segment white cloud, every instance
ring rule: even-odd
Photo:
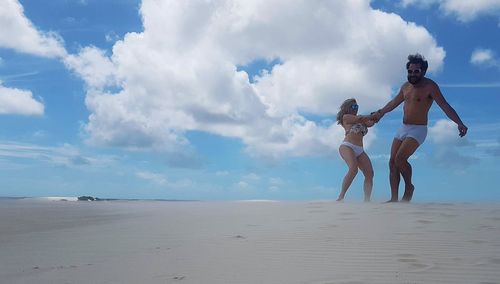
[[[428,8],[433,5],[437,3],[439,3],[440,0],[400,0],[400,5],[404,6],[402,7],[407,7],[412,5],[417,6],[424,8]]]
[[[459,151],[457,147],[464,146],[475,146],[464,137],[460,138],[458,134],[457,124],[449,120],[443,119],[437,121],[433,126],[429,128],[429,139],[436,144],[436,148],[432,155],[429,156],[429,160],[435,165],[448,169],[455,170],[460,169],[462,170],[467,167],[479,162],[479,159],[475,156],[471,156],[464,154],[464,151]]]
[[[9,88],[2,86],[0,81],[0,114],[8,114],[31,115],[44,115],[44,107],[43,103],[33,98],[31,91],[18,89],[14,88]]]
[[[489,138],[491,139],[487,139],[477,140],[475,141],[477,149],[479,149],[486,153],[487,157],[491,157],[491,156],[495,157],[495,158],[500,156],[500,137],[499,137],[495,139]],[[492,129],[490,127],[490,134]],[[485,157],[480,157],[483,158],[487,158]]]
[[[91,114],[85,128],[90,143],[177,152],[190,146],[184,133],[195,130],[241,139],[251,155],[272,158],[284,156],[325,155],[337,155],[337,148],[343,137],[343,130],[335,124],[318,123],[307,119],[304,113],[333,116],[344,99],[355,96],[366,112],[377,108],[390,99],[391,86],[404,80],[404,64],[409,53],[420,52],[429,59],[431,72],[441,69],[445,53],[428,31],[395,15],[371,9],[369,0],[345,1],[224,0],[214,1],[162,1],[144,0],[140,10],[145,31],[138,33],[129,33],[114,45],[110,56],[94,47],[84,48],[79,54],[68,57],[65,63],[87,82],[89,88],[85,102]],[[244,66],[256,60],[278,58],[280,63],[254,79],[251,84],[246,71],[237,71],[236,66]],[[120,90],[111,92],[108,87],[115,85]]]
[[[485,66],[490,67],[500,67],[500,59],[497,58],[493,50],[489,49],[477,48],[472,52],[470,62],[475,65]]]
[[[15,163],[16,160],[21,159],[25,159],[60,166],[72,167],[79,166],[106,167],[115,162],[116,158],[109,156],[94,156],[81,153],[80,149],[74,146],[67,144],[57,147],[50,147],[31,144],[25,144],[14,142],[0,142],[0,159],[4,159],[10,163]]]
[[[163,185],[167,184],[167,179],[161,174],[156,173],[147,171],[138,171],[140,172],[136,172],[136,176],[142,179],[147,180],[159,185]]]
[[[113,31],[106,33],[105,38],[106,42],[114,42],[118,40],[119,38],[119,36]]]
[[[461,138],[459,137],[457,128],[456,124],[452,121],[444,119],[437,121],[433,126],[429,127],[429,137],[433,142],[437,144],[456,145],[459,143]]]
[[[434,4],[438,4],[441,10],[450,15],[455,15],[459,21],[468,22],[473,20],[480,16],[485,15],[491,15],[500,16],[500,0],[476,0],[472,1],[460,0],[401,0],[401,4],[406,7],[411,5],[418,6],[424,8],[428,8]]]
[[[109,58],[105,54],[103,51],[97,48],[90,46],[91,47],[86,47],[81,50],[78,55],[69,55],[64,58],[64,62],[68,69],[73,70],[88,84],[89,88],[103,88],[110,85],[115,85],[117,84],[116,80],[115,67]]]
[[[479,16],[487,14],[494,15],[500,15],[500,0],[476,0],[472,1],[454,0],[447,0],[443,4],[445,11],[457,15],[459,20],[466,22],[473,20]]]
[[[471,63],[476,64],[482,64],[490,62],[492,59],[493,61],[493,51],[489,49],[476,49],[472,54],[470,59]]]
[[[243,181],[239,181],[239,182],[235,184],[235,187],[239,189],[244,190],[250,189],[250,186],[247,182]]]
[[[63,57],[66,53],[61,38],[54,33],[38,31],[37,29],[30,20],[26,18],[22,5],[16,0],[3,0],[0,6],[0,47],[13,49],[20,52],[47,57]]]

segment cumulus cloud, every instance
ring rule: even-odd
[[[493,50],[490,49],[476,48],[471,55],[470,62],[475,65],[481,66],[492,67],[496,67],[500,68],[500,59],[497,58]]]
[[[44,107],[43,103],[33,98],[31,91],[14,88],[9,88],[2,86],[0,81],[0,114],[7,114],[30,115],[44,115]]]
[[[429,136],[430,140],[437,144],[458,145],[461,139],[465,139],[459,137],[457,128],[456,124],[452,121],[444,119],[440,119],[433,126],[429,127]]]
[[[471,146],[475,144],[469,141],[467,137],[460,137],[459,134],[457,125],[453,121],[446,119],[442,119],[437,121],[433,126],[429,127],[429,139],[436,144],[448,147],[455,146]]]
[[[43,32],[38,30],[33,24],[24,14],[24,10],[21,4],[16,0],[4,0],[0,6],[0,47],[13,49],[20,52],[46,57],[63,57],[66,53],[61,39],[57,34],[50,32]]]
[[[493,60],[493,51],[489,49],[477,49],[472,53],[471,57],[470,62],[474,64],[482,64],[490,62]]]
[[[33,24],[24,14],[24,10],[21,4],[16,0],[4,0],[0,6],[0,48],[8,48],[20,52],[45,57],[52,57],[61,58],[65,56],[66,52],[61,39],[57,34],[50,32],[43,32],[38,30]],[[3,87],[0,81],[0,114],[40,115],[44,115],[44,107],[43,103],[33,98],[32,91]],[[0,66],[3,61],[0,57]]]
[[[470,146],[475,146],[465,137],[459,138],[456,124],[449,120],[443,119],[437,121],[433,126],[429,127],[429,138],[436,146],[434,153],[429,156],[431,162],[435,165],[454,170],[463,169],[479,162],[479,158],[463,154],[463,151],[459,151],[459,147]]]
[[[401,0],[401,4],[406,7],[412,5],[427,8],[435,4],[438,4],[441,10],[447,14],[456,16],[458,20],[464,22],[468,22],[473,20],[480,16],[487,15],[500,16],[500,0],[476,0],[472,1],[456,0]]]
[[[138,33],[129,33],[113,46],[112,53],[108,55],[94,47],[86,47],[78,54],[70,56],[65,60],[66,65],[84,80],[88,87],[86,105],[91,114],[84,128],[90,143],[142,149],[154,149],[175,153],[190,147],[185,134],[190,131],[203,131],[226,137],[238,138],[245,144],[250,155],[269,157],[317,155],[332,155],[343,138],[343,130],[335,124],[312,121],[306,115],[334,116],[343,100],[355,96],[368,113],[390,99],[391,86],[404,80],[404,64],[409,53],[419,52],[425,55],[430,63],[429,72],[439,70],[442,65],[445,53],[428,31],[395,15],[372,9],[368,0],[344,1],[225,0],[213,1],[163,1],[143,0],[140,9],[144,30]],[[265,60],[279,63],[251,78],[243,69],[257,60]]]
[[[104,51],[91,46],[81,49],[77,55],[69,55],[64,58],[64,62],[67,68],[75,72],[87,83],[89,88],[104,88],[110,85],[116,85],[115,67],[109,58],[105,55]]]

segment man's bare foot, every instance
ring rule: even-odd
[[[385,202],[386,203],[394,203],[399,201],[396,199],[392,199],[391,197],[391,199]]]
[[[340,197],[335,201],[339,202],[343,202],[344,201],[344,197]]]
[[[413,184],[408,185],[410,186],[405,186],[405,191],[403,196],[401,200],[403,202],[410,202],[412,198],[413,194],[415,188]]]

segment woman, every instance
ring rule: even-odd
[[[355,99],[349,99],[343,102],[337,115],[337,123],[341,125],[345,130],[345,137],[339,148],[340,155],[346,163],[348,167],[348,171],[343,180],[341,191],[337,201],[343,201],[347,191],[358,171],[358,167],[363,173],[365,178],[364,183],[364,201],[369,202],[370,201],[373,184],[373,178],[374,174],[372,165],[368,155],[364,152],[363,145],[363,136],[367,134],[368,130],[367,128],[374,125],[374,121],[368,116],[357,115],[358,109],[358,105]]]

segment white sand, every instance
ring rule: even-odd
[[[368,204],[321,202],[121,202],[57,202],[53,201],[1,200],[0,208],[0,283],[260,283],[454,283],[500,284],[500,204]]]

